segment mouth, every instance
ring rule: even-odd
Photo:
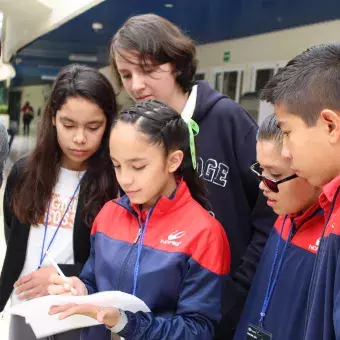
[[[144,95],[146,96],[141,96],[136,98],[136,101],[145,101],[150,100],[152,99],[152,95]]]
[[[273,207],[277,202],[277,200],[275,200],[265,195],[264,195],[267,199],[267,205],[271,207]]]
[[[76,156],[82,156],[86,154],[87,152],[87,150],[74,149],[70,149],[71,153]]]
[[[271,207],[276,206],[274,205],[278,202],[275,200],[268,199],[267,201],[267,205]]]
[[[139,190],[131,191],[130,189],[129,191],[125,191],[125,192],[128,196],[133,195],[139,192]]]

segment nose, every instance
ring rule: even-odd
[[[259,185],[260,190],[264,192],[262,193],[266,194],[264,195],[268,197],[268,194],[273,192],[271,192],[271,189],[270,191],[266,185],[265,185],[263,181],[261,181]]]
[[[73,141],[77,144],[85,144],[86,142],[86,138],[85,134],[84,129],[77,129],[76,133],[73,139]]]
[[[263,191],[265,191],[267,189],[262,180],[261,180],[259,184],[259,189]]]
[[[290,159],[288,160],[292,159],[292,156],[290,150],[283,144],[282,150],[281,153],[282,157],[286,159]]]
[[[131,88],[134,93],[136,93],[140,92],[144,90],[146,86],[144,76],[141,74],[134,74],[132,78],[132,86]]]
[[[132,175],[129,171],[124,171],[120,170],[120,171],[116,173],[118,182],[123,189],[124,190],[128,190],[134,182],[134,179]]]

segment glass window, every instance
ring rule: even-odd
[[[231,72],[224,72],[223,75],[223,86],[222,93],[228,96],[230,99],[235,100],[236,100],[237,83],[238,71],[233,71]]]
[[[194,81],[203,80],[205,79],[205,74],[203,73],[197,73],[196,75],[195,73],[194,80]]]
[[[273,68],[269,68],[267,69],[260,69],[256,71],[256,79],[255,92],[259,93],[264,87],[268,81],[274,74],[274,70]]]

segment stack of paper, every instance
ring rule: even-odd
[[[58,314],[52,315],[47,314],[52,306],[71,303],[80,304],[91,304],[102,307],[115,307],[125,311],[136,312],[140,311],[147,312],[151,311],[144,302],[138,298],[132,295],[118,291],[107,291],[85,296],[70,296],[52,295],[34,299],[14,306],[7,310],[6,313],[22,316],[31,327],[37,338],[45,337],[70,330],[80,328],[99,325],[97,321],[86,316],[75,315],[63,320],[58,320]]]

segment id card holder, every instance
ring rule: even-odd
[[[249,324],[247,330],[247,335],[246,339],[249,340],[272,340],[272,334],[268,332],[257,326],[255,326],[251,324]]]

